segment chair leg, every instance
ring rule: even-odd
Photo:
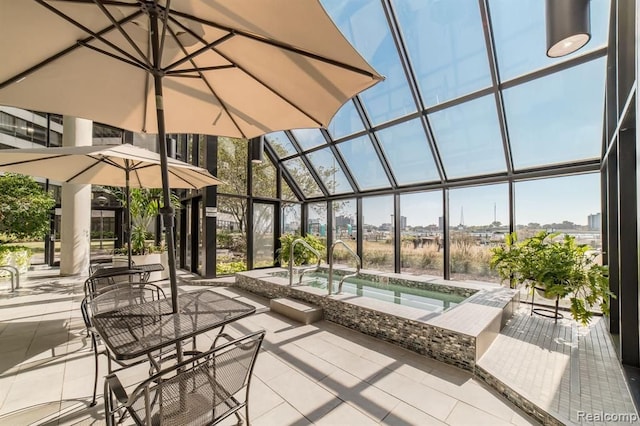
[[[111,392],[107,381],[105,381],[104,388],[104,403],[105,421],[107,426],[113,426],[114,422],[113,409],[112,405]]]
[[[92,400],[89,406],[95,406],[97,402],[96,401],[97,388],[98,372],[98,355],[99,357],[97,343],[94,333],[91,334],[92,343],[94,354],[94,378],[93,393]]]

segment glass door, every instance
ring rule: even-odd
[[[266,267],[273,266],[275,258],[276,236],[276,226],[279,225],[275,215],[276,209],[276,203],[254,202],[253,207],[253,258],[254,268]]]

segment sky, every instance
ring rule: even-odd
[[[516,224],[541,223],[560,223],[566,220],[579,225],[587,225],[588,215],[600,213],[600,178],[598,173],[555,178],[541,179],[515,183]],[[495,208],[495,220],[508,224],[508,184],[497,184],[450,190],[451,225],[459,225],[462,214],[464,225],[468,226],[489,224],[494,221],[494,206]],[[438,224],[438,219],[442,214],[442,196],[440,191],[417,193],[401,195],[401,215],[407,217],[407,226]],[[365,223],[375,225],[390,222],[393,209],[391,196],[367,197],[363,202]]]

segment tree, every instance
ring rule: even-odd
[[[55,201],[51,194],[47,193],[32,177],[10,173],[0,176],[0,232],[8,241],[16,239],[41,239],[49,230],[49,219],[51,210],[55,205]]]

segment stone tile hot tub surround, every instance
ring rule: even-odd
[[[456,294],[468,297],[462,303],[442,313],[433,313],[415,308],[349,294],[328,295],[326,290],[305,286],[290,285],[284,268],[270,268],[237,273],[235,286],[270,299],[284,297],[295,299],[323,308],[325,319],[469,371],[474,372],[476,362],[484,353],[513,313],[519,297],[517,292],[497,285],[477,283],[447,281],[434,277],[414,277],[405,275],[362,270],[359,277],[379,282]],[[338,278],[353,271],[352,269],[334,269],[334,276]],[[327,272],[327,268],[321,268],[320,272]]]

